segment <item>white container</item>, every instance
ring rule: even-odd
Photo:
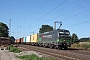
[[[27,36],[26,38],[26,42],[30,42],[31,40],[31,36]]]

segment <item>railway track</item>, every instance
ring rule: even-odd
[[[86,50],[74,50],[70,51],[72,50],[66,50],[72,52],[72,53],[83,54],[87,56],[90,56],[90,51]]]
[[[32,50],[45,54],[49,56],[55,57],[57,60],[62,60],[60,59],[67,60],[90,60],[90,52],[89,51],[81,50],[73,50],[75,49],[71,50],[62,50],[52,49],[40,47],[33,46],[27,45],[19,45],[18,49],[19,48],[25,50]]]

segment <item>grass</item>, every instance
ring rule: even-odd
[[[9,49],[10,52],[19,53],[23,51],[13,46],[9,46],[10,51]]]
[[[70,47],[75,48],[79,48],[83,49],[88,50],[90,49],[90,42],[81,42],[77,44],[74,44]]]
[[[30,55],[26,55],[22,56],[15,56],[23,60],[56,60],[53,58],[51,58],[39,57],[34,54]]]
[[[33,54],[32,55],[28,55],[20,56],[15,56],[23,60],[56,60],[53,58],[51,58],[39,57],[37,55]],[[9,50],[10,52],[19,53],[23,51],[19,49],[11,45],[10,47],[9,45]]]

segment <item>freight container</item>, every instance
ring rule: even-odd
[[[23,43],[23,38],[24,37],[20,38],[20,42]]]
[[[27,36],[26,38],[26,42],[30,42],[31,40],[31,36]]]
[[[19,43],[20,41],[20,39],[18,39],[15,41]]]
[[[31,35],[31,42],[38,42],[38,33],[36,34]]]
[[[23,40],[23,42],[26,42],[26,37],[24,37]]]

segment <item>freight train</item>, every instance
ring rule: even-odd
[[[22,44],[27,44],[36,46],[45,47],[53,48],[62,49],[62,48],[66,49],[71,46],[71,38],[69,30],[64,29],[60,29],[60,28],[62,24],[62,22],[56,21],[54,23],[54,29],[52,31],[41,33],[33,34],[29,36],[18,39],[14,40],[17,42],[15,43]],[[58,29],[56,29],[56,23],[59,23],[60,25]]]
[[[37,46],[46,47],[53,48],[62,49],[62,48],[66,49],[71,46],[71,38],[69,30],[62,29],[58,29],[56,30],[55,30],[47,32],[41,33],[33,34],[29,36],[18,39],[15,40],[16,43],[23,44],[27,44]]]

